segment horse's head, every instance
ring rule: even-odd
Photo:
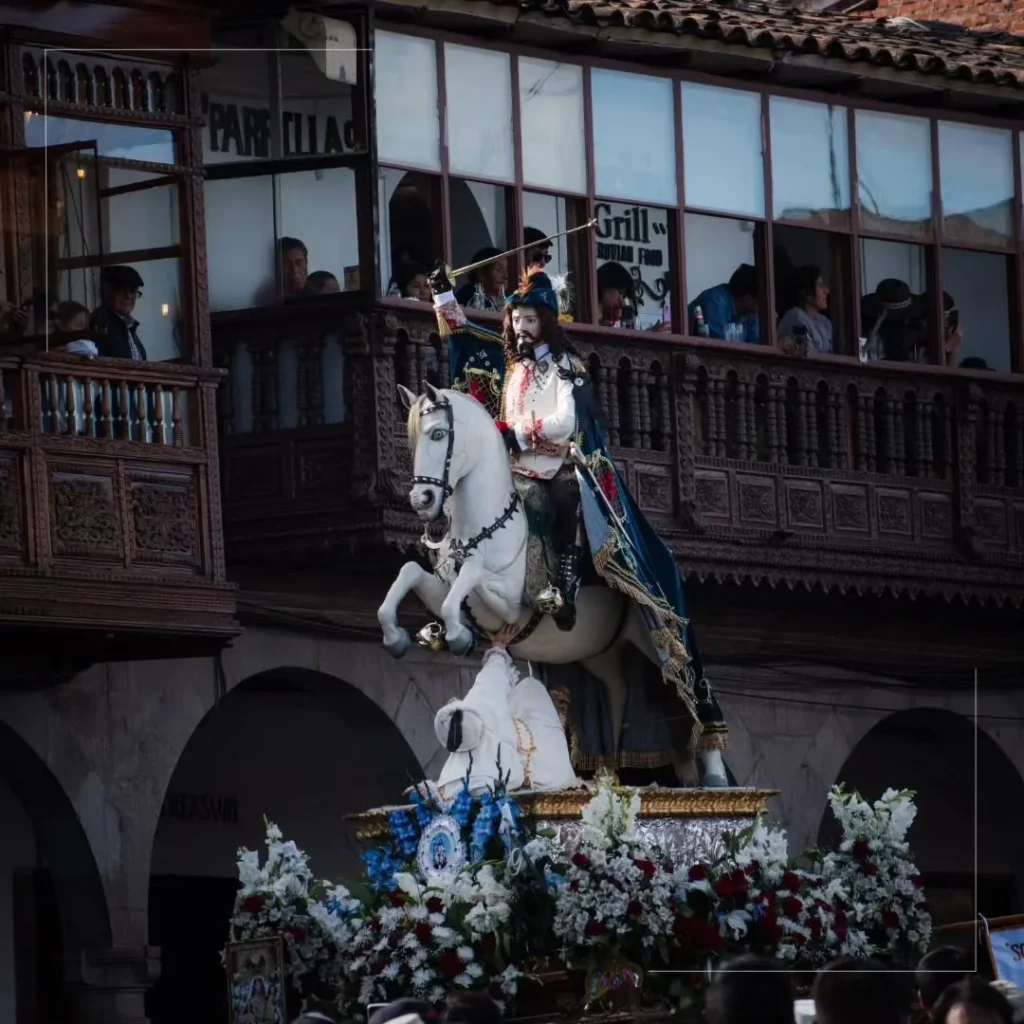
[[[456,392],[438,389],[425,382],[425,395],[417,396],[400,384],[399,391],[403,402],[408,409],[408,437],[413,456],[413,486],[410,492],[410,503],[420,519],[425,522],[433,521],[440,515],[446,498],[453,494],[457,485],[473,466],[479,453],[482,431],[467,423],[468,417],[478,412],[488,424],[491,419],[480,404]]]

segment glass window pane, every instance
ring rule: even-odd
[[[310,295],[358,288],[358,248],[354,172],[348,167],[207,182],[206,209],[210,304],[211,311],[249,308]],[[278,224],[274,223],[274,209],[279,211]]]
[[[921,118],[856,110],[856,151],[859,187],[858,195],[862,229],[907,234],[923,238],[932,237],[932,171],[929,121]]]
[[[451,237],[453,265],[457,267],[474,263],[507,250],[507,191],[503,186],[452,178],[449,185],[449,199],[451,214]],[[501,259],[477,272],[461,277],[456,282],[458,301],[474,308],[504,310],[504,297],[508,292],[508,259]]]
[[[753,222],[687,213],[685,217],[685,243],[687,253],[700,254],[700,259],[686,259],[689,334],[758,344],[765,333],[761,330],[759,301],[760,283],[763,277],[759,263],[758,225]]]
[[[430,301],[430,293],[426,278],[428,269],[443,254],[439,231],[439,179],[426,174],[382,167],[379,172],[380,249],[381,281],[386,295]]]
[[[659,208],[613,203],[598,203],[594,209],[598,222],[595,233],[599,318],[601,325],[644,330],[669,330],[671,326],[671,250],[667,211]]]
[[[105,167],[101,166],[101,207],[104,226],[107,236],[103,244],[104,253],[113,253],[160,248],[177,245],[180,239],[179,188],[177,181],[147,187],[103,197],[103,189],[115,189],[129,185],[144,185],[148,182],[163,181],[162,176],[148,172],[117,167]]]
[[[681,86],[684,141],[685,201],[687,206],[757,217],[764,216],[764,172],[761,100],[759,94],[683,82]]]
[[[450,172],[506,180],[514,179],[512,130],[511,59],[507,53],[445,43],[445,77],[447,98],[447,135]]]
[[[916,244],[862,238],[860,246],[861,308],[861,334],[866,340],[866,353],[869,359],[885,359],[893,361],[928,361],[929,345],[926,312],[928,306],[929,272],[926,248]]]
[[[986,368],[1003,372],[1011,372],[1010,287],[1012,264],[1008,257],[999,254],[974,252],[960,249],[942,249],[941,266],[946,318],[944,338],[947,364],[957,365],[965,358],[982,359]]]
[[[356,89],[350,84],[329,79],[320,68],[310,51],[296,42],[295,48],[281,53],[282,121],[283,156],[326,155],[365,151],[365,146],[356,137],[353,99]]]
[[[202,71],[202,104],[206,123],[203,133],[203,154],[205,165],[244,160],[271,158],[270,83],[269,54],[258,50],[239,50],[217,49],[211,55],[213,63]]]
[[[850,202],[847,108],[772,96],[769,101],[772,159],[773,218],[813,222],[823,227],[848,226]]]
[[[1012,215],[1014,191],[1012,161],[1012,135],[1011,131],[962,123],[938,122],[941,195],[944,219],[943,228],[945,238],[972,245],[1005,246],[1013,241]]]
[[[582,282],[579,268],[584,267],[587,232],[579,232],[573,235],[557,238],[524,254],[524,264],[543,263],[553,281],[564,280],[562,291],[563,313],[574,319],[582,319],[581,310],[584,304],[581,289]],[[585,201],[524,191],[522,195],[524,232],[523,243],[560,234],[587,221]]]
[[[374,74],[378,158],[383,162],[392,162],[436,170],[440,170],[438,93],[435,44],[432,40],[379,31],[375,31]]]
[[[676,201],[676,170],[672,81],[668,79],[594,68],[591,74],[596,191],[599,195],[674,205]]]
[[[170,131],[99,122],[94,122],[30,113],[25,125],[26,145],[30,147],[53,146],[95,141],[99,156],[149,162],[171,164],[175,163],[174,133]]]
[[[529,58],[519,58],[519,89],[523,144],[522,149],[523,177],[525,184],[578,193],[586,193],[586,168],[584,135],[583,68],[578,65],[557,63]]]

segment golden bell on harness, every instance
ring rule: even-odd
[[[559,588],[553,585],[549,585],[542,590],[538,595],[537,600],[537,610],[545,614],[552,615],[556,614],[561,611],[564,605],[564,598]]]
[[[431,622],[420,629],[416,635],[417,644],[434,652],[441,652],[447,649],[444,627],[439,622]]]

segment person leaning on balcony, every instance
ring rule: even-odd
[[[869,354],[871,358],[895,361],[915,361],[919,333],[915,326],[922,318],[922,302],[911,293],[909,285],[898,279],[883,279],[877,286],[874,292],[864,297],[861,303],[861,324],[866,333]]]
[[[433,301],[426,270],[422,265],[412,262],[407,262],[399,265],[395,270],[393,274],[392,284],[388,292],[388,296],[407,298],[425,302]]]
[[[455,293],[457,301],[466,308],[504,312],[507,300],[508,262],[499,249],[492,247],[486,247],[477,251],[470,262],[475,263],[485,260],[492,260],[492,262],[470,273],[467,282]]]
[[[784,350],[792,354],[805,355],[810,351],[822,354],[833,352],[833,327],[827,313],[830,292],[817,266],[808,265],[796,268],[791,273],[788,284],[791,305],[780,321],[777,330],[777,336]]]
[[[740,322],[744,327],[744,342],[760,344],[758,290],[758,280],[756,268],[749,264],[741,264],[734,272],[729,281],[709,288],[699,294],[688,306],[691,335],[697,333],[696,310],[699,306],[710,338],[725,339],[727,324]]]
[[[138,272],[130,265],[105,266],[101,273],[101,305],[92,313],[89,326],[96,334],[95,342],[100,356],[127,359],[137,362],[147,360],[146,351],[138,335],[139,322],[132,315],[144,283]]]

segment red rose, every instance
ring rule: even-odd
[[[766,890],[760,894],[759,900],[767,907],[774,907],[776,903],[776,893],[772,890]]]
[[[885,909],[882,914],[882,922],[884,927],[888,929],[898,928],[900,923],[898,914],[893,909]]]
[[[782,901],[782,909],[784,914],[790,918],[795,918],[799,916],[803,909],[803,902],[794,896],[787,896]]]
[[[694,918],[684,915],[677,915],[673,922],[673,933],[678,936],[683,937],[694,935],[694,929],[697,923]]]
[[[697,864],[690,867],[688,874],[689,880],[694,882],[707,879],[708,875],[707,868],[701,864]]]
[[[463,972],[464,967],[463,962],[455,950],[448,950],[439,957],[436,962],[437,969],[441,975],[446,978],[451,979]]]
[[[853,845],[852,850],[852,854],[855,859],[862,860],[866,859],[870,853],[870,848],[868,842],[863,840],[858,840]]]
[[[724,940],[720,934],[716,926],[709,922],[706,922],[701,929],[700,938],[702,945],[712,950],[719,950],[724,944]]]
[[[759,924],[760,931],[771,944],[776,945],[781,941],[783,934],[782,927],[778,924],[776,916],[773,911],[769,911],[760,919]]]
[[[847,917],[845,912],[841,909],[837,909],[834,914],[834,918],[836,926],[841,926],[845,927],[847,923]]]
[[[590,865],[589,857],[585,854],[581,852],[578,852],[573,854],[571,859],[573,864],[578,868],[585,869]]]
[[[495,951],[497,943],[495,935],[492,933],[483,936],[480,942],[481,951],[486,955],[490,955]]]
[[[285,933],[291,936],[295,942],[302,942],[306,936],[306,932],[304,928],[298,925],[291,925],[284,929]]]
[[[432,937],[432,927],[427,921],[420,921],[414,926],[413,931],[418,941],[423,945],[428,945]]]
[[[845,923],[841,924],[837,922],[834,927],[834,929],[837,939],[841,942],[845,941],[848,933],[848,928]]]
[[[569,884],[569,888],[571,892],[577,892],[580,886],[578,880],[574,878]]]
[[[795,945],[799,948],[803,946],[807,942],[804,936],[800,934],[794,934],[794,941]]]
[[[924,883],[923,879],[921,875],[913,875],[910,880],[916,888],[923,888]]]
[[[662,867],[665,872],[671,874],[674,870],[674,864],[670,861],[664,861]]]
[[[444,909],[444,903],[440,896],[431,896],[426,902],[426,908],[429,913],[441,913]]]
[[[243,908],[247,913],[256,914],[261,910],[264,905],[265,901],[262,896],[254,894],[246,897],[243,903]]]
[[[641,902],[637,900],[633,900],[628,903],[627,912],[631,917],[640,917],[643,912],[643,907]]]
[[[745,873],[741,868],[737,868],[730,876],[734,886],[735,891],[744,892],[748,889],[748,879]]]
[[[644,876],[648,879],[652,878],[656,871],[656,867],[654,863],[648,860],[639,859],[634,861],[635,866],[641,871]]]
[[[812,917],[808,920],[808,924],[812,938],[816,940],[820,939],[822,932],[822,922],[820,918],[816,917]]]
[[[798,875],[792,871],[786,871],[783,876],[782,881],[782,887],[794,893],[799,891],[801,885],[801,881]]]
[[[393,891],[389,893],[389,902],[392,907],[402,907],[405,903],[405,898],[404,894],[398,891]]]
[[[736,890],[736,884],[730,876],[725,876],[712,883],[712,890],[721,898],[727,898],[733,895]]]
[[[878,867],[872,863],[865,863],[863,867],[864,874],[870,877],[878,876]]]
[[[589,937],[596,937],[605,933],[606,927],[603,922],[591,919],[586,925],[584,929],[585,935]]]

